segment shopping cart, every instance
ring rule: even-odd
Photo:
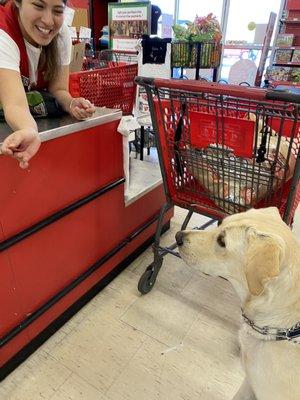
[[[99,52],[99,59],[104,60],[106,59],[109,63],[110,61],[117,62],[121,62],[131,64],[135,64],[138,62],[137,58],[138,54],[137,51],[130,51],[110,50],[103,50]]]
[[[105,49],[100,51],[88,51],[85,56],[83,64],[83,70],[93,70],[101,68],[115,67],[128,64],[137,64],[137,52],[118,51],[118,50]]]
[[[137,77],[136,82],[144,87],[147,93],[156,139],[159,159],[167,201],[161,210],[153,247],[154,259],[140,278],[138,289],[144,295],[152,289],[163,262],[163,257],[168,253],[178,256],[175,243],[168,247],[162,248],[159,243],[165,211],[174,205],[187,209],[188,213],[180,229],[185,230],[194,212],[202,214],[212,219],[198,229],[203,229],[227,215],[253,208],[277,206],[286,224],[292,224],[294,213],[300,198],[299,182],[300,170],[300,127],[299,110],[300,96],[279,91],[195,81],[154,79]]]
[[[137,74],[138,69],[137,64],[128,64],[124,62],[118,63],[114,62],[110,66],[105,68],[95,69],[88,71],[82,71],[70,74],[69,85],[69,90],[72,96],[77,97],[83,97],[91,101],[95,106],[121,109],[124,115],[132,113],[136,90],[136,86],[134,80]]]

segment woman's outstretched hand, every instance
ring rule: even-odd
[[[77,119],[79,120],[83,120],[87,118],[91,117],[96,110],[95,106],[88,100],[81,97],[77,97],[79,98],[74,98],[71,100],[69,113]]]
[[[37,152],[39,148],[41,143],[39,135],[37,131],[31,128],[26,128],[24,129],[18,130],[8,136],[4,141],[0,149],[0,154],[8,155],[14,158],[19,162],[19,166],[24,169],[28,167],[29,161]]]

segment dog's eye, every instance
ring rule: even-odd
[[[224,236],[225,235],[220,234],[219,236],[218,234],[217,241],[218,245],[222,247],[226,247]]]
[[[219,219],[221,220],[218,220],[217,225],[218,226],[220,226],[222,223],[223,219]]]

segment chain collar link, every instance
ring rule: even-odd
[[[300,322],[291,327],[287,329],[272,327],[267,326],[259,327],[251,320],[246,316],[242,309],[242,316],[247,325],[248,325],[255,331],[264,336],[268,336],[267,340],[281,341],[282,340],[292,341],[296,343],[300,344],[300,341],[297,341],[297,339],[300,339]]]

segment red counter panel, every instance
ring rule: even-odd
[[[5,238],[9,237],[39,221],[54,212],[87,195],[118,178],[123,177],[122,142],[120,134],[116,130],[119,120],[108,124],[102,125],[80,132],[54,139],[43,143],[38,153],[31,162],[29,170],[23,170],[18,167],[15,161],[7,157],[1,157],[0,180],[5,183],[0,192],[0,220],[2,224]]]
[[[1,303],[0,312],[0,336],[1,336],[8,331],[18,324],[25,316],[21,309],[20,303],[16,288],[16,283],[14,275],[12,269],[10,261],[7,254],[0,253],[0,269],[1,273],[0,286],[0,305]]]
[[[37,311],[59,292],[84,273],[95,263],[115,249],[120,249],[88,277],[9,341],[0,350],[0,369],[30,341],[38,335],[95,285],[102,280],[155,233],[156,222],[152,222],[148,227],[143,228],[151,221],[158,217],[160,209],[165,200],[162,184],[127,207],[124,202],[124,185],[120,184],[100,196],[6,249],[0,253],[0,300],[2,304],[0,334],[2,338],[22,321]],[[45,142],[37,156],[33,159],[29,171],[20,170],[15,161],[5,157],[0,157],[0,179],[7,183],[0,192],[0,243],[14,235],[110,183],[117,181],[123,177],[122,136],[116,132],[118,121],[107,124]],[[172,209],[166,216],[165,223],[172,217]]]
[[[119,186],[97,199],[93,201],[15,245],[6,251],[14,267],[17,290],[19,294],[24,313],[27,314],[32,313],[81,274],[91,265],[122,241],[123,236],[122,225],[122,202],[123,186]]]

